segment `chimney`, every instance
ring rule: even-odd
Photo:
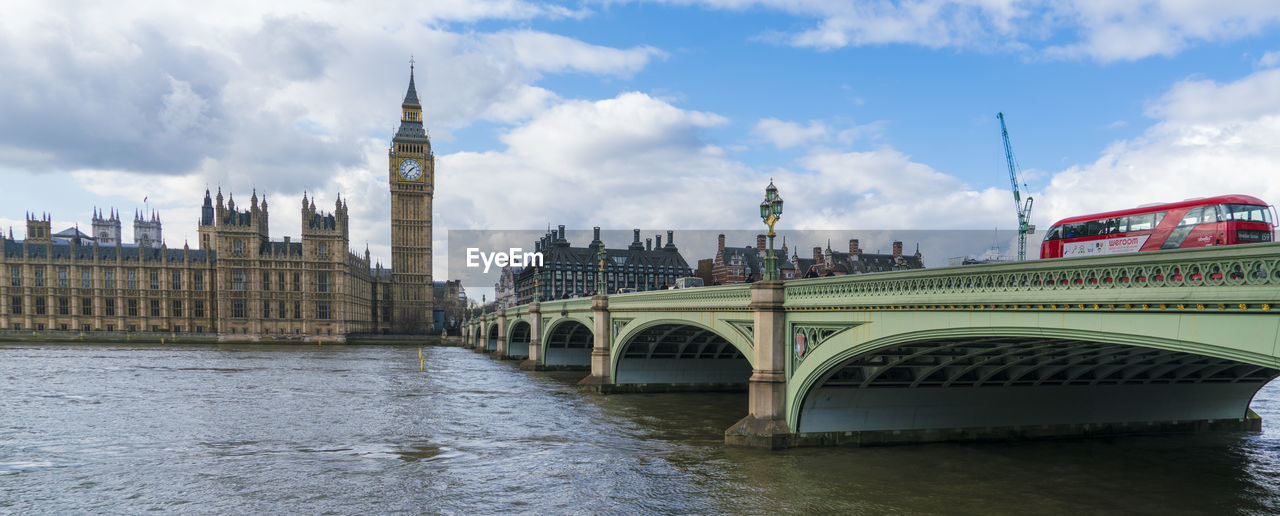
[[[903,242],[899,241],[893,241],[893,256],[895,259],[902,257],[903,247]]]
[[[849,239],[849,254],[854,255],[861,254],[861,250],[859,247],[859,243],[858,239]]]
[[[593,228],[593,240],[592,245],[598,245],[602,243],[600,239],[600,228],[601,227],[597,226]]]
[[[820,246],[814,246],[813,249],[813,260],[820,262],[824,261],[822,250]]]
[[[723,251],[725,247],[725,235],[723,234],[719,234],[718,237],[718,251]]]
[[[766,240],[766,236],[763,234],[758,234],[756,241],[756,247],[757,251],[762,252],[765,250]]]
[[[643,250],[643,244],[640,238],[640,229],[633,229],[633,241],[628,247],[629,250]]]
[[[653,239],[647,238],[646,239],[646,243],[645,248],[646,246],[646,251],[651,251],[652,247]]]
[[[667,247],[668,247],[674,250],[675,249],[674,238],[674,234],[673,230],[667,230]]]
[[[563,225],[558,225],[558,240],[565,240],[565,226]]]
[[[655,235],[656,241],[656,247],[657,249],[661,249],[663,244],[662,243],[662,236],[660,235]]]

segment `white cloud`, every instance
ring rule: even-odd
[[[612,48],[527,29],[486,32],[450,27],[454,22],[579,18],[589,12],[532,0],[441,0],[369,4],[292,2],[206,4],[199,7],[122,2],[69,9],[35,2],[12,6],[0,20],[0,74],[8,78],[0,86],[0,169],[22,174],[32,191],[52,191],[78,184],[75,196],[61,196],[66,216],[88,213],[88,203],[130,210],[146,195],[165,220],[170,242],[192,236],[205,186],[222,186],[244,203],[253,189],[273,200],[273,237],[298,233],[297,205],[305,188],[331,206],[337,192],[352,196],[353,247],[368,239],[375,254],[385,248],[389,215],[386,211],[386,145],[399,119],[399,103],[405,91],[409,55],[415,56],[418,93],[435,142],[447,140],[450,132],[483,121],[518,124],[565,103],[556,94],[535,84],[546,74],[568,73],[628,77],[666,54],[654,47]],[[33,202],[32,208],[51,206],[48,199]]]
[[[802,165],[817,174],[800,174],[793,178],[802,188],[794,194],[791,204],[800,207],[796,227],[803,229],[846,228],[924,229],[947,228],[979,228],[1010,227],[1010,193],[998,188],[974,189],[959,179],[924,164],[912,161],[909,156],[890,148],[862,152],[840,152],[818,149],[800,161]]]
[[[199,124],[207,107],[207,102],[192,90],[191,86],[186,82],[175,79],[170,76],[171,91],[163,97],[163,108],[159,114],[160,123],[167,132],[174,133],[185,133]]]
[[[748,169],[725,158],[723,150],[702,140],[699,131],[728,122],[717,114],[684,110],[642,93],[627,93],[599,101],[572,100],[557,105],[501,136],[507,148],[501,151],[453,153],[439,157],[439,191],[449,191],[451,196],[441,198],[440,221],[444,227],[461,229],[482,228],[538,228],[549,222],[583,226],[625,227],[643,221],[675,226],[713,215],[718,203],[699,202],[702,192],[732,188],[732,172],[744,172]]]
[[[829,137],[829,130],[825,123],[818,121],[810,121],[806,127],[794,122],[783,121],[775,118],[767,118],[759,121],[753,130],[754,135],[765,140],[782,149],[794,147],[798,145],[812,143],[825,140]]]
[[[1139,137],[1114,143],[1093,163],[1071,167],[1055,174],[1038,203],[1045,208],[1040,223],[1046,223],[1067,216],[1136,206],[1140,204],[1233,193],[1251,194],[1273,203],[1280,201],[1280,181],[1276,180],[1280,162],[1280,111],[1280,70],[1262,70],[1233,82],[1223,84],[1202,80],[1187,80],[1174,85],[1147,113],[1159,120]]]
[[[700,5],[717,9],[742,10],[752,8],[776,9],[800,17],[817,18],[816,26],[792,32],[766,34],[766,38],[797,46],[823,49],[886,44],[908,44],[934,48],[1028,51],[1054,58],[1088,58],[1103,62],[1135,60],[1158,55],[1171,56],[1198,42],[1230,41],[1254,35],[1280,22],[1280,3],[1267,0],[1224,2],[1212,0],[1143,0],[1129,3],[1109,0],[923,0],[856,2],[816,0],[657,0],[662,2]]]
[[[1274,51],[1267,51],[1258,61],[1258,67],[1269,68],[1280,65],[1280,52]]]
[[[624,50],[589,44],[563,36],[541,32],[523,30],[519,31],[505,31],[486,36],[484,41],[499,55],[512,55],[522,65],[531,70],[542,72],[558,72],[573,71],[626,76],[644,68],[651,59],[665,57],[666,53],[649,45]]]

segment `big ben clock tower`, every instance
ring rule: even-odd
[[[391,198],[391,213],[393,329],[402,333],[424,333],[432,327],[432,204],[434,188],[434,160],[429,139],[424,128],[411,65],[410,83],[402,105],[401,122],[389,149],[389,179]]]

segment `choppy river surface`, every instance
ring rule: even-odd
[[[461,348],[424,347],[426,372],[419,372],[418,347],[212,346],[208,347],[0,345],[0,513],[389,513],[490,514],[494,513],[903,514],[1273,514],[1280,513],[1280,384],[1265,387],[1252,404],[1265,420],[1262,434],[1156,436],[1028,442],[763,451],[723,447],[723,430],[745,414],[746,394],[597,395],[580,393],[573,384],[583,373],[530,373]]]

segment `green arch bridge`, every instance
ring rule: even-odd
[[[508,359],[521,359],[524,368],[590,367],[582,386],[603,392],[742,389],[749,393],[749,415],[726,431],[726,443],[774,448],[806,445],[863,444],[1169,431],[1260,430],[1260,419],[1247,408],[1254,394],[1280,371],[1280,243],[931,269],[547,301],[500,310],[466,321],[465,345]]]

